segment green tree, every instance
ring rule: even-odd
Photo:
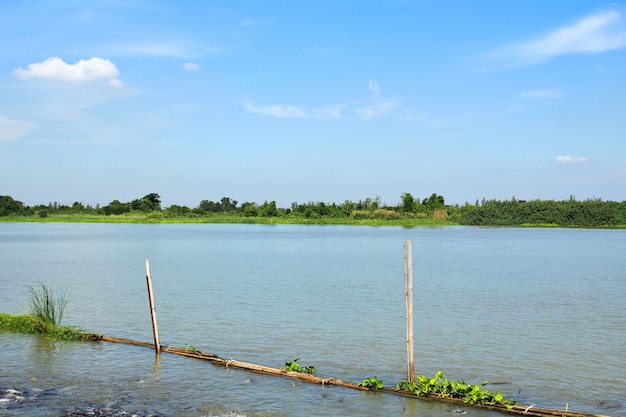
[[[74,212],[81,212],[85,210],[85,208],[82,203],[78,202],[74,202],[71,208],[71,211]]]
[[[402,203],[402,211],[407,212],[414,212],[416,208],[416,202],[413,196],[409,193],[404,193],[401,195]]]
[[[266,200],[259,208],[258,211],[258,215],[262,217],[274,217],[278,215],[277,207],[276,206],[276,202],[274,201],[269,202],[269,204]]]
[[[443,196],[438,195],[434,192],[428,199],[424,199],[423,203],[421,204],[428,206],[429,209],[433,209],[440,208],[444,207],[445,203],[445,200]]]
[[[133,210],[142,212],[161,211],[161,203],[159,194],[155,193],[151,193],[146,195],[140,199],[136,199],[130,202],[130,206]]]
[[[247,202],[242,204],[241,208],[243,209],[243,213],[245,217],[254,217],[258,216],[259,212],[258,208],[257,208],[256,204]]]
[[[108,205],[104,207],[103,206],[103,210],[106,215],[118,215],[130,212],[132,206],[128,203],[123,203],[118,200],[114,200]]]
[[[228,197],[223,197],[221,200],[221,211],[227,212],[228,211],[232,211],[236,210],[236,209],[238,202]]]
[[[0,196],[0,216],[6,216],[11,215],[22,214],[25,209],[24,204],[20,201],[15,200],[10,196]]]
[[[202,200],[197,209],[203,213],[213,213],[221,211],[221,205],[218,203],[212,201],[206,200]]]
[[[191,210],[187,207],[186,206],[172,205],[165,210],[163,214],[167,217],[169,217],[186,216],[190,214]]]
[[[145,202],[152,211],[160,211],[161,209],[161,198],[159,194],[155,193],[151,193],[144,196],[142,200],[145,201]]]

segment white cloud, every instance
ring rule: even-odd
[[[534,40],[511,45],[490,55],[488,59],[492,61],[500,62],[499,67],[512,67],[536,64],[560,55],[582,53],[599,53],[626,47],[626,31],[620,13],[616,11],[606,11],[587,16],[567,26],[562,27]]]
[[[31,122],[20,120],[13,120],[3,115],[0,115],[0,142],[3,141],[15,140],[27,134],[31,130],[36,126]]]
[[[257,22],[255,19],[251,18],[239,22],[241,23],[238,24],[242,27],[250,27],[256,24]]]
[[[195,71],[200,69],[200,67],[198,64],[191,62],[187,62],[182,65],[182,68],[189,71]]]
[[[282,118],[319,119],[341,119],[344,112],[354,114],[361,119],[367,120],[385,116],[397,107],[399,103],[395,100],[383,99],[380,96],[378,83],[373,79],[369,79],[368,84],[368,88],[374,97],[367,101],[356,101],[350,103],[309,108],[305,107],[281,104],[258,106],[249,102],[244,103],[244,108],[250,112]]]
[[[400,116],[400,120],[406,121],[409,122],[421,122],[425,120],[427,116],[427,114],[423,112],[408,111],[404,111]]]
[[[537,90],[532,90],[521,92],[520,91],[519,95],[522,99],[529,100],[534,100],[553,99],[559,98],[563,95],[559,90],[555,89],[535,89]]]
[[[380,97],[380,89],[377,81],[371,78],[368,80],[368,88],[373,97],[373,103],[356,108],[355,111],[358,117],[365,120],[368,120],[384,116],[396,108],[397,104],[396,100],[385,100]]]
[[[339,119],[341,116],[341,106],[329,106],[321,108],[311,108],[309,109],[297,106],[278,104],[274,105],[260,106],[255,105],[247,101],[244,106],[249,112],[267,115],[280,118],[294,118],[333,119]]]
[[[120,88],[124,87],[124,83],[118,78],[113,78],[109,80],[107,84],[112,87],[116,88]]]
[[[588,161],[588,158],[584,157],[565,156],[561,155],[557,155],[556,160],[557,162],[570,163],[583,163]]]
[[[378,97],[380,93],[380,90],[378,84],[376,80],[370,78],[369,81],[369,87],[368,87],[373,96]]]
[[[51,57],[40,63],[29,64],[26,69],[18,68],[13,71],[13,75],[20,79],[42,79],[59,81],[78,82],[86,82],[101,79],[105,80],[111,87],[123,87],[122,81],[118,79],[119,72],[116,66],[110,60],[95,57],[85,60],[80,60],[74,64],[67,64],[61,58],[55,57]]]
[[[368,120],[384,116],[396,108],[397,104],[395,101],[380,101],[373,104],[366,106],[361,107],[356,109],[356,112],[359,118],[366,120]]]
[[[193,59],[209,54],[214,54],[222,52],[225,49],[219,46],[197,45],[184,41],[152,41],[134,40],[126,42],[105,44],[99,46],[99,50],[104,51],[107,56],[140,56],[163,57]]]
[[[109,45],[107,49],[111,54],[116,55],[136,56],[141,55],[167,57],[182,57],[190,55],[185,47],[178,43],[172,42],[139,41],[134,41],[132,42],[126,42],[117,44]]]

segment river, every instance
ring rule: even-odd
[[[54,288],[66,288],[70,297],[63,322],[92,332],[149,342],[153,341],[145,277],[145,260],[149,259],[161,344],[179,347],[191,347],[226,358],[279,368],[298,356],[302,365],[315,366],[317,375],[357,382],[374,375],[391,387],[406,377],[406,343],[403,246],[408,238],[413,244],[415,372],[431,376],[441,369],[449,379],[478,383],[488,379],[487,389],[498,390],[524,404],[617,416],[626,415],[626,231],[552,228],[384,227],[284,225],[0,223],[0,313],[27,313],[27,288],[42,283]],[[317,385],[219,367],[192,359],[162,353],[159,358],[147,348],[116,344],[51,341],[31,336],[0,332],[0,389],[16,389],[32,400],[18,404],[0,403],[0,415],[59,416],[73,408],[98,407],[164,416],[366,416],[415,415],[448,416],[459,407],[383,394]],[[484,416],[495,413],[462,406],[467,415]]]

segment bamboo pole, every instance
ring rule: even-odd
[[[412,281],[412,243],[411,239],[407,239],[404,249],[404,265],[405,285],[406,307],[407,344],[407,356],[408,378],[408,382],[414,382],[415,376],[413,337],[413,308],[412,303],[413,297],[412,290],[413,286]]]
[[[157,353],[160,353],[161,349],[159,338],[157,322],[152,289],[151,276],[150,271],[149,260],[146,260],[146,276],[148,293],[152,324],[153,333],[154,337],[154,342],[155,348]]]

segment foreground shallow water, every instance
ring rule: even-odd
[[[32,336],[0,333],[2,372],[0,376],[0,386],[11,387],[21,393],[22,401],[0,404],[0,415],[31,416],[61,416],[77,410],[107,410],[112,415],[163,416],[197,417],[202,416],[279,416],[302,415],[318,416],[391,415],[448,415],[465,411],[464,407],[403,398],[387,394],[362,392],[335,386],[319,386],[287,378],[265,376],[245,371],[229,369],[206,362],[165,353],[157,356],[148,348],[108,343],[88,343],[51,341]],[[467,408],[471,415],[489,416],[498,414]]]

